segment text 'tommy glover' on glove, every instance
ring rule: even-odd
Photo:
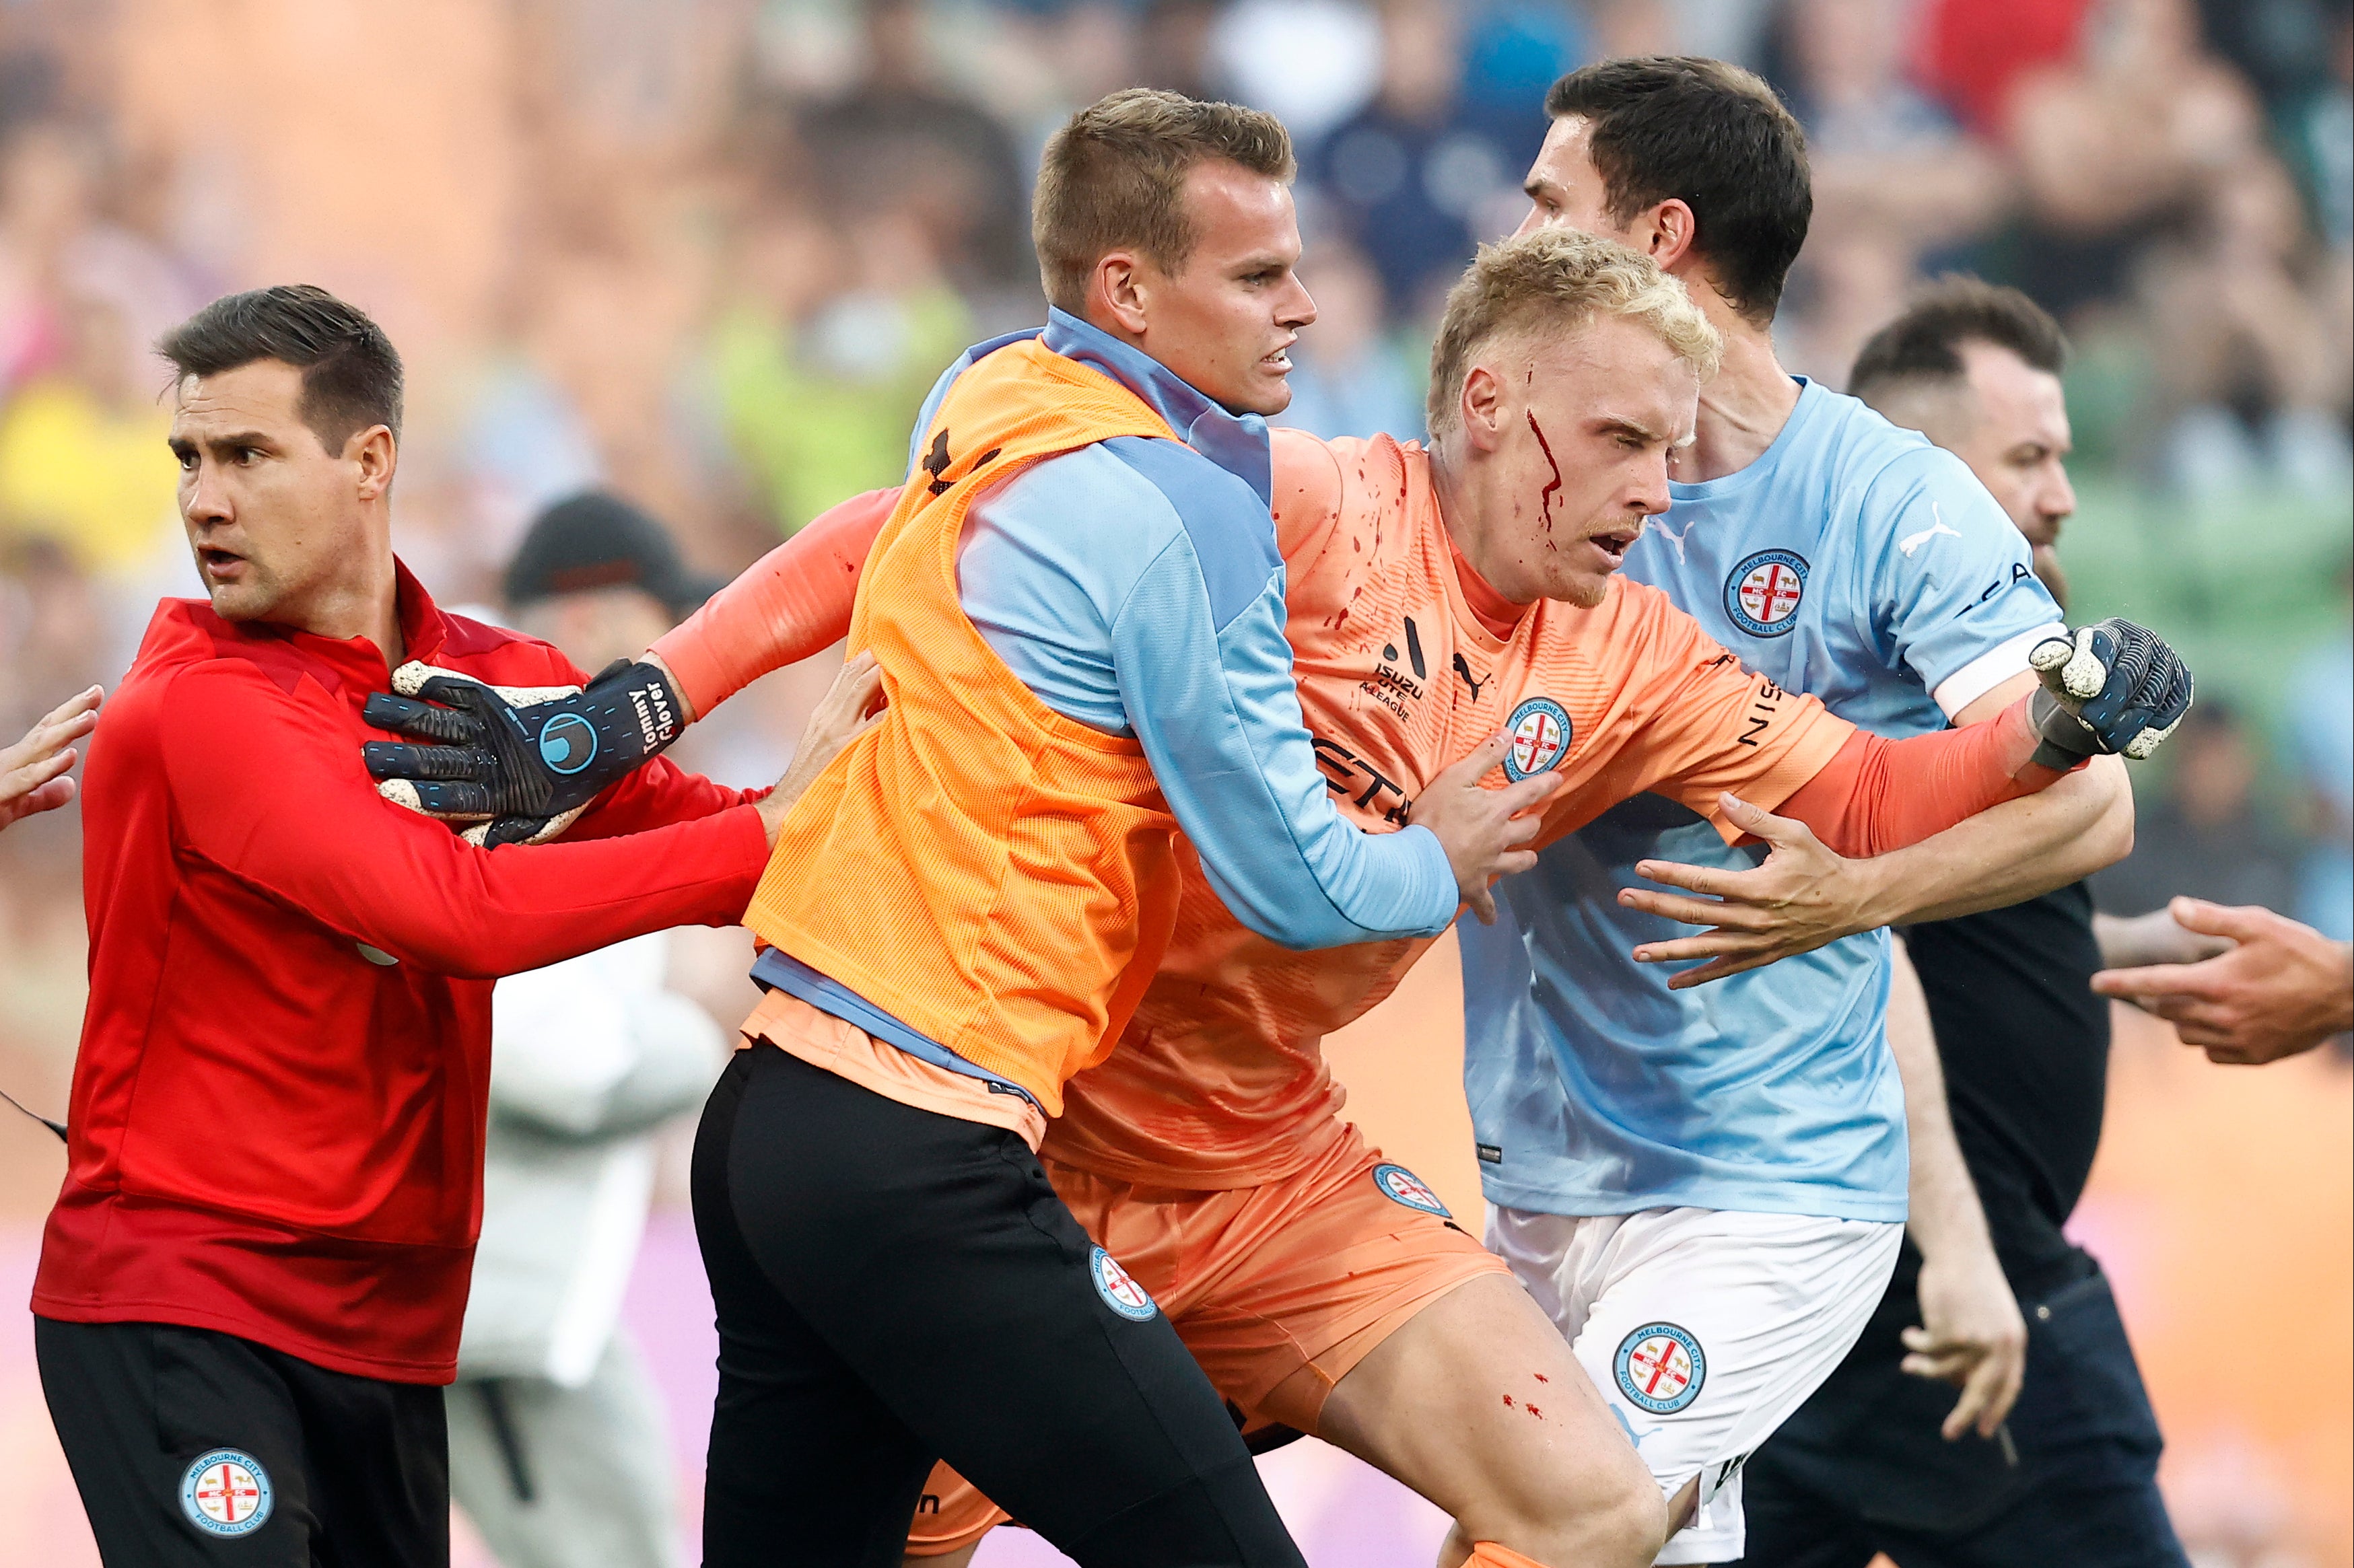
[[[474,824],[463,835],[481,845],[540,842],[561,832],[601,790],[666,748],[683,729],[677,695],[658,664],[617,660],[583,688],[500,688],[457,673],[411,662],[394,672],[395,694],[372,694],[362,712],[366,723],[418,738],[411,742],[367,742],[363,748],[366,768],[386,797],[430,816]]]

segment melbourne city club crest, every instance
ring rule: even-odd
[[[1373,1173],[1373,1180],[1384,1195],[1402,1205],[1442,1218],[1451,1218],[1451,1213],[1430,1188],[1405,1168],[1393,1163],[1383,1163],[1376,1166]]]
[[[1670,1323],[1656,1322],[1636,1329],[1620,1342],[1614,1360],[1616,1380],[1623,1394],[1642,1409],[1659,1414],[1671,1414],[1688,1406],[1699,1395],[1705,1378],[1705,1359],[1696,1338],[1684,1329]]]
[[[1557,766],[1568,747],[1573,729],[1571,718],[1564,706],[1548,697],[1532,697],[1517,705],[1506,725],[1511,742],[1502,764],[1508,778],[1514,782],[1549,770]]]
[[[273,1491],[264,1466],[249,1455],[236,1449],[223,1448],[211,1451],[196,1459],[185,1471],[180,1489],[181,1505],[187,1519],[199,1530],[216,1537],[239,1537],[259,1529],[270,1517],[273,1509]]]
[[[1122,1317],[1140,1322],[1150,1320],[1157,1313],[1157,1306],[1149,1294],[1104,1247],[1094,1246],[1090,1255],[1090,1271],[1096,1290],[1108,1307]]]
[[[1734,567],[1725,584],[1724,604],[1728,616],[1740,629],[1755,636],[1770,638],[1786,635],[1795,628],[1797,612],[1802,601],[1808,567],[1803,556],[1784,548],[1753,554]]]

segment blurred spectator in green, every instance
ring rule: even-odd
[[[726,438],[779,533],[790,534],[823,508],[855,492],[899,482],[906,474],[909,429],[930,386],[975,334],[970,312],[941,274],[925,223],[905,208],[859,213],[838,224],[826,221],[792,185],[765,181],[751,196],[732,244],[732,297],[705,344],[708,372]]]
[[[2169,766],[2156,800],[2137,800],[2135,846],[2129,857],[2091,878],[2096,902],[2102,913],[2126,917],[2162,908],[2177,895],[2230,906],[2254,905],[2279,911],[2294,907],[2294,878],[2286,853],[2257,810],[2253,789],[2262,764],[2254,738],[2238,712],[2221,700],[2202,695],[2169,743]]]
[[[1318,308],[1318,319],[1293,348],[1292,402],[1275,423],[1307,430],[1325,440],[1387,434],[1401,441],[1422,439],[1425,427],[1421,381],[1385,331],[1381,281],[1362,252],[1346,241],[1320,238],[1310,243],[1299,271]]]

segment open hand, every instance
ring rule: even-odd
[[[2260,907],[2228,907],[2190,898],[2175,898],[2169,908],[2174,920],[2188,931],[2231,940],[2232,949],[2200,962],[2106,969],[2093,976],[2092,989],[2099,994],[2127,1001],[2173,1022],[2183,1044],[2202,1048],[2211,1061],[2230,1065],[2261,1065],[2302,1053],[2354,1025],[2354,949],[2294,920]]]
[[[1727,819],[1745,834],[1768,843],[1771,852],[1760,865],[1744,872],[1646,859],[1636,865],[1636,874],[1701,897],[1623,888],[1617,897],[1624,907],[1711,929],[1697,936],[1644,944],[1632,956],[1640,963],[1710,960],[1670,978],[1670,990],[1687,989],[1820,948],[1832,940],[1884,924],[1869,912],[1875,887],[1868,861],[1850,860],[1828,849],[1804,822],[1773,814],[1727,793],[1719,798]]]
[[[885,706],[881,670],[872,653],[863,650],[848,658],[807,722],[790,767],[776,787],[759,801],[758,808],[769,843],[773,846],[790,810],[822,770],[854,741],[881,722]]]
[[[1490,885],[1498,877],[1529,869],[1537,856],[1527,848],[1543,825],[1536,810],[1560,788],[1559,773],[1537,774],[1492,790],[1482,788],[1479,781],[1501,762],[1511,743],[1511,736],[1499,731],[1458,762],[1434,777],[1418,796],[1409,814],[1409,823],[1427,828],[1438,837],[1457,878],[1459,896],[1483,924],[1493,925],[1496,914]]]
[[[2015,1403],[2023,1381],[2027,1330],[2017,1302],[1989,1245],[1959,1249],[1959,1256],[1924,1257],[1917,1291],[1924,1324],[1901,1330],[1907,1352],[1900,1365],[1907,1374],[1956,1383],[1963,1392],[1941,1427],[1943,1437],[1951,1442],[1974,1427],[1981,1437],[1992,1437]]]
[[[93,685],[45,715],[28,731],[21,742],[0,749],[0,830],[22,818],[66,805],[76,794],[75,781],[67,776],[80,757],[72,743],[93,732],[104,692]]]

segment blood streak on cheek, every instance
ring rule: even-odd
[[[1551,450],[1549,441],[1532,410],[1526,414],[1527,421],[1552,471],[1553,479],[1540,491],[1541,510],[1544,529],[1549,535],[1553,526],[1552,508],[1562,487],[1563,478],[1556,460]]]

